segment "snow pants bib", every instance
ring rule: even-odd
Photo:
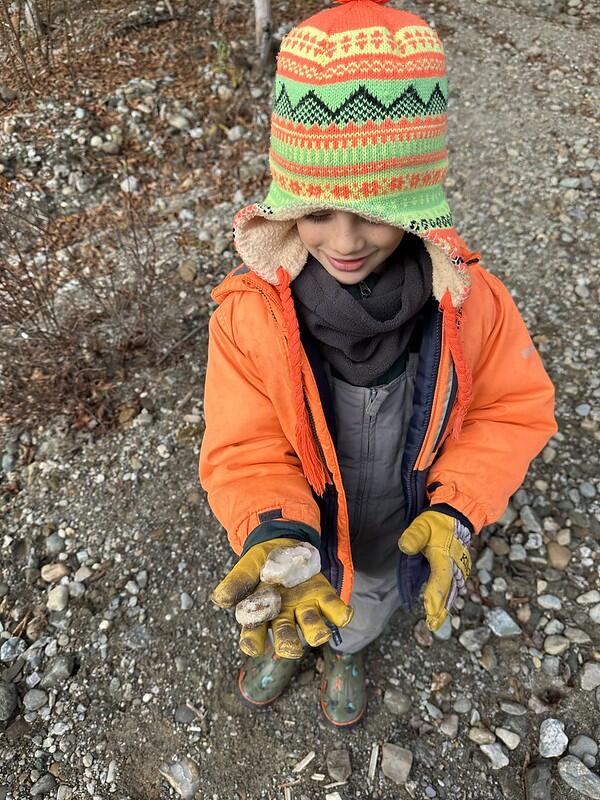
[[[400,604],[397,582],[398,540],[405,527],[406,503],[401,481],[401,464],[412,408],[419,353],[411,352],[404,372],[389,382],[375,387],[355,386],[333,376],[327,362],[325,368],[333,394],[337,436],[337,455],[348,506],[351,546],[355,575],[350,603],[355,614],[349,625],[340,630],[343,642],[334,648],[338,651],[352,653],[359,651],[379,636]]]

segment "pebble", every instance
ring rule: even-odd
[[[493,744],[484,744],[480,746],[480,750],[489,758],[493,769],[501,769],[509,764],[509,758],[504,752],[500,744],[495,743]]]
[[[119,187],[122,192],[127,193],[132,193],[138,191],[139,183],[136,177],[132,176],[128,176],[120,182]]]
[[[17,692],[14,684],[0,681],[0,722],[5,722],[9,720],[13,713],[17,705]]]
[[[464,631],[459,638],[459,641],[466,650],[470,652],[475,652],[481,649],[490,636],[490,629],[487,627],[480,627],[470,630]]]
[[[572,554],[571,550],[567,547],[557,543],[557,542],[552,541],[548,543],[547,550],[549,564],[556,569],[563,570],[565,569],[571,560]]]
[[[553,718],[549,718],[541,722],[539,736],[539,752],[542,757],[549,758],[559,756],[564,752],[567,747],[569,741],[564,731],[564,723],[557,719]]]
[[[561,759],[558,763],[558,773],[564,782],[587,798],[591,798],[594,800],[600,800],[600,776],[593,773],[576,757],[570,755]]]
[[[62,584],[48,591],[47,603],[46,604],[48,609],[52,611],[57,611],[59,612],[65,610],[68,604],[69,596],[68,588]]]
[[[64,551],[66,545],[64,540],[59,534],[55,533],[47,537],[45,541],[45,546],[46,552],[50,555],[56,555]]]
[[[10,663],[18,658],[27,648],[26,641],[18,637],[9,637],[2,645],[0,648],[0,661],[7,663]]]
[[[385,691],[384,698],[384,704],[389,711],[394,714],[399,715],[403,714],[410,710],[412,704],[409,697],[399,690],[393,689],[389,689]]]
[[[510,715],[515,716],[522,716],[527,714],[527,708],[520,704],[514,701],[506,700],[500,700],[499,703],[501,710]]]
[[[440,725],[440,730],[447,736],[452,739],[456,737],[458,733],[458,723],[459,719],[457,714],[449,714],[445,716]]]
[[[48,696],[45,691],[38,689],[31,689],[23,696],[23,704],[28,711],[36,711],[48,703]]]
[[[551,792],[553,782],[549,762],[541,760],[530,764],[525,773],[525,780],[526,796],[527,800],[551,800],[552,797]]]
[[[469,729],[468,735],[469,739],[481,745],[484,744],[493,744],[496,740],[494,733],[486,728],[480,727],[473,727]]]
[[[597,590],[591,590],[587,592],[580,595],[576,597],[576,602],[581,605],[592,605],[600,602],[600,592]]]
[[[514,732],[508,729],[500,727],[496,727],[494,732],[497,737],[511,750],[516,749],[520,742],[520,736]]]
[[[494,634],[500,637],[508,637],[521,634],[521,629],[504,609],[500,608],[494,608],[489,611],[486,622]]]
[[[186,611],[192,608],[194,604],[193,598],[186,592],[182,592],[180,598],[180,604],[181,610]]]
[[[596,624],[600,624],[600,603],[589,609],[588,613],[591,620]]]
[[[159,772],[167,781],[174,790],[185,800],[193,800],[200,787],[200,773],[197,765],[191,758],[185,757],[177,761],[164,763],[159,768]]]
[[[521,544],[516,543],[511,545],[508,557],[510,561],[523,561],[527,559],[527,553],[525,549]]]
[[[41,569],[41,578],[48,583],[53,583],[58,581],[69,573],[68,567],[63,563],[54,563],[45,565]]]
[[[39,686],[46,688],[55,688],[60,685],[72,675],[75,667],[75,659],[73,655],[69,654],[62,654],[51,659],[46,666]]]
[[[57,781],[52,774],[48,773],[39,778],[30,789],[30,795],[33,796],[47,795],[55,790],[57,785]]]
[[[598,753],[598,744],[588,736],[580,734],[575,737],[570,741],[568,750],[569,754],[573,755],[582,760],[585,755],[590,755],[595,757]]]
[[[399,785],[405,784],[411,769],[413,758],[412,752],[402,747],[387,742],[383,744],[381,768],[384,775]]]
[[[580,677],[580,682],[581,688],[585,691],[592,691],[599,687],[600,687],[600,663],[594,662],[588,662],[583,665]]]
[[[571,643],[566,637],[559,635],[552,635],[545,638],[543,646],[545,652],[551,655],[558,655],[564,652],[570,647]]]
[[[343,748],[330,751],[327,753],[326,764],[328,773],[332,780],[343,782],[347,780],[350,776],[352,771],[351,767],[350,754],[347,749]]]
[[[542,608],[548,610],[560,610],[562,607],[562,603],[559,597],[555,595],[548,594],[538,596],[537,601],[538,605]]]
[[[523,505],[519,511],[519,515],[525,531],[537,533],[542,533],[542,526],[529,505]]]
[[[583,483],[579,485],[579,491],[581,495],[587,499],[592,499],[597,495],[596,488],[591,483],[587,482],[583,482]]]

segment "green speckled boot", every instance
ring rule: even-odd
[[[281,658],[276,655],[269,637],[267,637],[264,654],[254,657],[248,657],[238,676],[238,689],[241,700],[256,709],[265,708],[280,696],[287,687],[299,666],[301,659],[295,659]]]
[[[367,697],[363,656],[362,651],[354,654],[335,653],[327,643],[321,649],[324,660],[324,669],[321,682],[320,695],[321,707],[327,721],[336,728],[343,727],[351,727],[360,721],[366,712],[367,704]]]

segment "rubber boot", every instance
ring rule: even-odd
[[[350,728],[358,723],[365,714],[367,706],[367,697],[363,655],[361,651],[354,654],[338,653],[327,644],[321,647],[324,660],[324,668],[322,676],[320,691],[320,702],[322,710],[328,723],[337,728]]]
[[[254,657],[247,657],[246,662],[240,670],[238,678],[238,690],[241,701],[255,709],[265,708],[280,696],[287,687],[297,670],[302,658],[296,659],[281,658],[276,655],[269,637],[267,637],[264,654]]]

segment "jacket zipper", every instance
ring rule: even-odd
[[[361,296],[363,299],[368,297],[372,295],[372,291],[364,281],[359,282],[359,288]]]

